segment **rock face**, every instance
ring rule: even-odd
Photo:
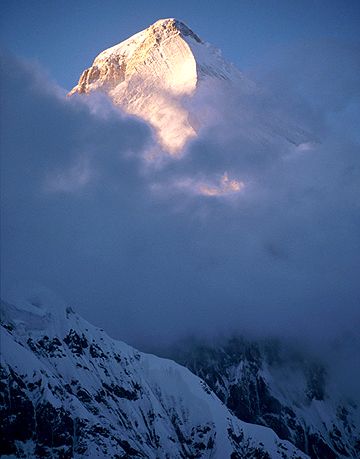
[[[171,361],[141,353],[121,342],[111,339],[101,330],[94,327],[80,317],[72,310],[50,299],[44,301],[37,296],[20,302],[16,306],[6,303],[2,304],[1,354],[1,427],[0,454],[4,457],[63,458],[200,458],[262,458],[303,458],[307,457],[287,441],[281,441],[271,429],[242,422],[232,414],[202,380],[183,367]]]
[[[84,71],[78,83],[69,94],[87,94],[98,91],[106,93],[115,104],[130,114],[138,116],[151,124],[154,128],[161,146],[170,154],[178,154],[188,141],[196,136],[198,130],[208,122],[208,112],[217,111],[217,104],[223,99],[222,90],[240,92],[244,94],[258,94],[257,86],[250,81],[233,65],[223,59],[219,50],[211,45],[202,41],[198,36],[183,23],[175,19],[166,19],[158,21],[151,26],[117,45],[102,52],[96,57],[91,67]],[[307,140],[302,130],[288,126],[288,121],[278,119],[274,113],[267,114],[264,121],[253,120],[245,108],[241,119],[252,129],[255,122],[261,124],[253,135],[257,140],[280,135],[284,140],[299,145]],[[209,103],[207,107],[199,101],[193,102],[193,96],[207,93]]]
[[[360,409],[355,403],[342,397],[329,383],[325,367],[317,362],[312,362],[299,353],[290,351],[276,341],[259,343],[250,342],[240,338],[234,338],[220,345],[208,345],[193,343],[174,352],[170,355],[201,377],[235,415],[241,420],[270,427],[283,439],[287,439],[314,459],[356,458],[360,456]]]

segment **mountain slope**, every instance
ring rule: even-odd
[[[194,373],[200,376],[238,418],[245,421],[271,427],[283,439],[287,439],[314,459],[356,458],[360,456],[360,410],[356,403],[346,397],[330,383],[325,366],[298,352],[288,349],[277,341],[253,342],[238,338],[232,338],[220,344],[212,345],[197,343],[182,344],[180,348],[169,355],[175,360],[191,369]]]
[[[154,127],[160,143],[165,150],[173,155],[179,153],[190,139],[194,138],[201,127],[206,127],[209,123],[209,112],[218,112],[218,102],[224,99],[224,94],[229,92],[231,101],[240,94],[258,97],[259,91],[255,84],[247,79],[234,65],[223,59],[220,50],[203,41],[181,21],[171,18],[158,21],[151,26],[117,45],[102,52],[96,57],[91,67],[85,70],[81,76],[78,83],[69,94],[87,94],[98,91],[106,93],[115,104],[130,114],[136,115],[148,122]],[[298,145],[308,140],[307,135],[300,129],[271,112],[254,121],[258,124],[254,130],[254,122],[246,106],[238,106],[239,110],[242,114],[242,121],[251,127],[253,138],[267,141],[273,137],[280,136],[284,141]],[[195,96],[199,96],[201,101],[193,100]],[[223,112],[219,110],[218,116],[223,117]]]
[[[185,368],[171,361],[141,353],[121,342],[115,341],[54,299],[36,295],[15,305],[2,303],[1,356],[1,453],[2,457],[101,458],[227,458],[301,458],[306,457],[288,442],[279,440],[272,430],[239,421],[221,402],[205,383]]]

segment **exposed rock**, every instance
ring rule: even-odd
[[[186,366],[203,379],[236,416],[243,421],[267,426],[274,430],[280,438],[289,440],[313,459],[357,457],[360,432],[360,410],[355,404],[335,393],[328,393],[326,368],[318,362],[311,361],[300,354],[287,349],[277,341],[251,342],[238,337],[216,345],[206,345],[199,343],[182,344],[178,349],[170,353],[171,358]]]

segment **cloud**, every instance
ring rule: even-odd
[[[230,197],[234,197],[245,188],[245,183],[234,178],[229,178],[228,172],[224,172],[224,174],[215,174],[215,178],[207,177],[200,178],[202,177],[193,178],[187,175],[180,178],[173,178],[168,181],[151,185],[152,191],[156,194],[169,194],[169,190],[175,192],[177,191],[196,196],[221,197],[229,198]]]
[[[204,335],[236,331],[255,334],[274,334],[319,343],[356,329],[359,322],[359,299],[358,274],[360,266],[359,219],[359,147],[355,133],[342,130],[341,115],[328,120],[329,107],[337,107],[350,120],[353,100],[338,78],[336,103],[318,101],[314,109],[303,102],[292,105],[290,82],[286,88],[287,96],[280,101],[276,96],[277,88],[273,82],[254,97],[240,93],[223,93],[212,101],[208,94],[201,94],[197,103],[216,104],[221,116],[211,116],[211,127],[202,131],[181,157],[163,159],[159,162],[146,160],[149,150],[156,148],[151,130],[137,119],[126,117],[102,99],[68,99],[29,65],[6,57],[3,64],[2,177],[2,234],[3,292],[18,288],[20,280],[34,280],[59,293],[89,320],[104,327],[113,336],[145,347],[172,340],[187,334]],[[337,103],[344,90],[342,104]]]

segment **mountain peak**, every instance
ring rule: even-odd
[[[151,124],[155,130],[160,144],[171,154],[175,154],[182,150],[187,141],[195,136],[200,123],[196,115],[184,108],[182,97],[193,96],[203,81],[212,82],[234,82],[242,78],[241,74],[234,66],[223,59],[219,50],[201,40],[187,25],[175,18],[166,18],[157,21],[146,29],[137,33],[126,40],[100,53],[95,59],[91,67],[84,71],[77,84],[70,93],[88,94],[94,91],[101,91],[107,94],[115,104],[130,114],[138,116]]]
[[[180,33],[184,37],[190,37],[194,39],[197,43],[203,43],[201,39],[183,22],[175,18],[168,18],[164,19],[160,19],[148,28],[153,29],[160,32],[167,31],[174,31]]]
[[[181,154],[188,141],[196,137],[201,127],[208,127],[212,120],[213,114],[220,113],[215,101],[227,93],[252,95],[255,99],[258,92],[256,84],[247,79],[235,66],[224,59],[218,49],[200,39],[187,25],[175,18],[158,19],[158,21],[124,41],[101,52],[95,59],[92,65],[82,73],[78,83],[69,94],[87,94],[99,91],[107,94],[114,104],[129,114],[140,117],[153,127],[159,143],[166,152],[173,155]],[[270,113],[266,120],[259,119],[259,126],[253,127],[253,121],[249,119],[250,127],[249,134],[254,139],[270,140],[278,135],[286,141],[298,145],[309,141],[300,130],[291,126],[286,120],[279,121]],[[244,120],[247,115],[244,109]]]

